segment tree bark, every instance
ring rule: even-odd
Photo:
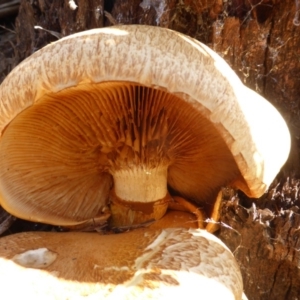
[[[299,101],[300,87],[300,0],[168,0],[125,0],[106,1],[102,0],[50,1],[42,0],[30,1],[22,0],[16,20],[15,35],[9,39],[14,43],[0,42],[0,81],[18,63],[38,49],[59,38],[79,31],[116,24],[146,24],[170,28],[191,36],[205,43],[221,55],[231,66],[245,84],[262,95],[275,105],[283,115],[290,129],[293,143],[289,161],[264,197],[260,199],[248,199],[240,193],[229,197],[223,204],[221,218],[222,225],[218,234],[234,252],[243,273],[246,294],[250,300],[262,299],[291,299],[295,300],[300,298],[300,208],[300,202],[298,194],[299,181],[300,111]]]

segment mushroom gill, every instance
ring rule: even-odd
[[[95,84],[83,84],[46,95],[37,103],[20,113],[6,128],[0,141],[0,187],[3,207],[20,217],[28,216],[31,220],[62,225],[74,224],[98,216],[109,203],[109,194],[112,187],[116,197],[129,202],[154,202],[165,198],[168,194],[167,185],[181,195],[203,205],[214,198],[222,185],[231,183],[241,176],[231,153],[215,127],[194,108],[193,104],[161,89],[151,88],[127,82],[107,82]]]

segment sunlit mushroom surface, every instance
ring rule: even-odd
[[[227,185],[239,188],[252,197],[260,196],[274,177],[287,157],[289,149],[289,136],[287,128],[279,113],[264,99],[244,86],[226,63],[214,52],[197,41],[176,32],[161,28],[134,25],[99,29],[76,34],[49,45],[34,54],[13,70],[0,87],[0,128],[1,132],[0,149],[0,203],[6,210],[19,217],[42,222],[61,225],[75,224],[100,215],[109,203],[110,191],[123,200],[132,203],[160,201],[168,197],[168,191],[185,197],[210,211],[220,187]],[[280,147],[273,146],[278,135],[282,135]]]
[[[149,228],[142,228],[121,234],[109,235],[101,235],[93,233],[57,233],[45,232],[23,233],[9,236],[1,239],[0,248],[0,266],[1,294],[12,298],[17,297],[35,299],[49,297],[49,299],[121,299],[168,299],[188,296],[193,298],[210,297],[210,299],[241,299],[243,292],[243,284],[239,268],[231,252],[219,239],[205,231],[189,227],[194,227],[194,221],[190,214],[174,212],[168,215]],[[11,281],[18,281],[18,288],[11,290],[10,285]],[[178,225],[182,228],[171,228]]]
[[[197,41],[168,29],[135,25],[93,30],[66,37],[38,51],[13,70],[0,87],[0,204],[9,212],[21,218],[58,225],[72,225],[100,218],[108,218],[115,201],[131,209],[126,217],[130,221],[134,210],[152,209],[156,203],[166,203],[171,200],[170,194],[186,198],[199,207],[206,208],[211,212],[217,195],[223,185],[228,185],[243,190],[248,196],[255,197],[262,195],[286,159],[289,151],[290,137],[284,121],[274,107],[259,95],[245,87],[224,60],[211,50]],[[239,269],[231,252],[218,239],[204,231],[186,228],[177,223],[173,227],[142,228],[119,235],[100,236],[83,233],[26,233],[1,239],[0,248],[0,279],[12,280],[2,272],[16,272],[28,290],[41,277],[41,283],[56,287],[69,298],[88,295],[99,297],[120,295],[158,298],[185,297],[187,292],[201,280],[200,294],[206,289],[212,299],[241,299],[243,286]],[[30,290],[51,294],[52,290],[44,287]],[[157,220],[167,211],[167,204],[163,209]]]

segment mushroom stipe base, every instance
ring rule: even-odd
[[[116,196],[116,195],[113,189],[110,194],[110,208],[111,216],[109,220],[109,227],[114,227],[136,225],[142,224],[152,220],[158,220],[162,218],[165,214],[171,201],[171,197],[168,193],[167,196],[162,199],[152,202],[147,202],[125,201]]]

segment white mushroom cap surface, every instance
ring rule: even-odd
[[[163,28],[135,25],[97,29],[74,34],[49,45],[35,53],[14,69],[0,86],[0,183],[1,205],[11,213],[23,218],[55,224],[74,224],[99,215],[107,204],[109,191],[114,181],[117,194],[128,195],[128,201],[139,201],[138,197],[151,200],[147,195],[153,191],[157,200],[166,193],[166,185],[183,196],[202,204],[214,198],[221,186],[230,185],[242,189],[249,197],[258,197],[262,195],[287,158],[290,145],[290,136],[285,123],[275,108],[262,97],[245,87],[224,60],[203,44],[182,34]],[[132,184],[123,184],[129,177],[123,166],[131,168],[138,174],[140,185],[137,197],[132,196]],[[147,98],[144,102],[136,99]]]
[[[1,239],[0,248],[0,271],[1,295],[6,299],[61,299],[183,299],[187,297],[191,298],[220,299],[242,299],[243,285],[239,268],[231,252],[219,239],[204,230],[190,228],[173,228],[182,222],[186,227],[193,225],[190,214],[177,212],[165,217],[152,228],[142,228],[126,233],[111,235],[101,235],[94,233],[57,233],[45,232],[23,233],[8,236]],[[35,261],[41,262],[41,257],[45,258],[45,265],[37,266]],[[164,224],[172,228],[160,228]],[[11,288],[12,283],[16,284],[17,288]],[[174,226],[169,223],[176,219]],[[54,258],[49,263],[49,256]],[[29,256],[29,263],[24,259]],[[47,256],[43,254],[47,249]],[[36,261],[33,257],[36,252]]]

